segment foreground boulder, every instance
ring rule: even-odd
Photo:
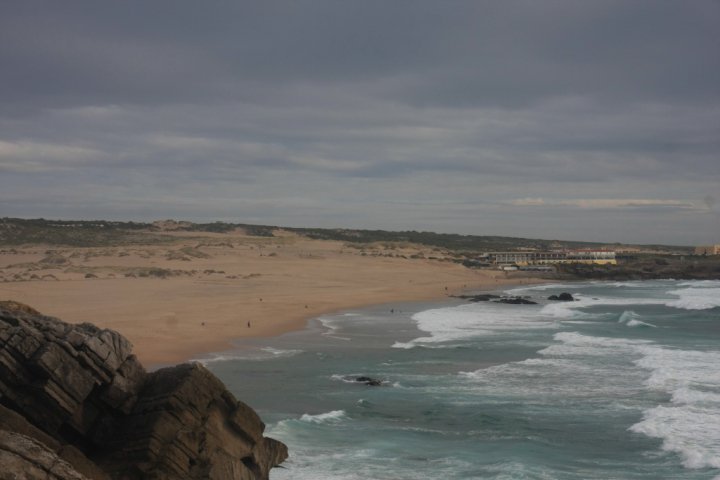
[[[200,364],[185,364],[148,373],[133,355],[131,343],[116,332],[89,324],[71,325],[15,303],[0,302],[0,458],[5,475],[14,474],[4,465],[17,465],[17,478],[76,478],[137,480],[226,479],[257,480],[269,478],[269,471],[287,458],[287,449],[284,444],[263,436],[264,424],[250,407],[238,401],[212,373]],[[22,466],[27,459],[38,477],[25,475],[28,465]]]
[[[0,464],[4,472],[0,475],[2,479],[19,478],[26,480],[87,480],[88,477],[84,476],[45,445],[36,441],[29,437],[13,432],[0,430]]]

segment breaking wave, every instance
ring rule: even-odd
[[[343,420],[347,418],[346,412],[343,410],[335,410],[332,411],[315,415],[305,414],[302,415],[299,420],[303,422],[317,424],[333,424],[338,423]]]

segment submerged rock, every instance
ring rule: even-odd
[[[71,325],[15,304],[0,303],[0,429],[10,433],[0,437],[0,457],[14,463],[2,461],[3,473],[12,474],[5,465],[18,465],[18,476],[25,471],[16,458],[20,453],[7,447],[8,443],[26,447],[51,462],[54,454],[72,467],[61,475],[37,463],[38,478],[78,478],[138,480],[225,479],[259,480],[268,478],[270,469],[285,460],[288,451],[284,444],[263,435],[265,425],[250,407],[237,400],[213,374],[200,364],[185,364],[148,373],[133,355],[131,343],[119,333],[89,324]]]

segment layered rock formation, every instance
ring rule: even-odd
[[[280,464],[288,455],[284,444],[263,436],[264,424],[250,407],[237,400],[213,374],[199,364],[185,364],[148,373],[132,354],[129,341],[116,332],[89,324],[71,325],[12,302],[0,302],[0,464],[16,469],[15,475],[0,478],[115,479],[129,480],[232,479],[252,480],[267,479],[271,468]]]

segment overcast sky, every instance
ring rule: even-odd
[[[456,233],[641,243],[720,243],[720,7],[718,1],[379,0],[195,1],[178,0],[60,1],[7,0],[0,3],[0,216],[87,219],[231,221],[274,225],[427,230]]]

